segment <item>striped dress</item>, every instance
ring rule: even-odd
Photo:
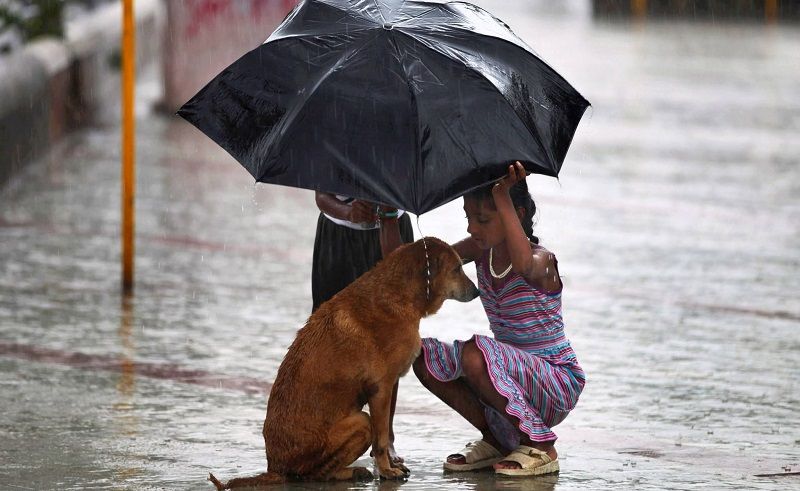
[[[476,334],[471,339],[484,355],[490,378],[496,390],[508,400],[505,412],[519,420],[518,431],[505,417],[486,405],[486,416],[494,435],[506,449],[514,449],[519,443],[520,431],[526,434],[535,442],[552,441],[557,438],[551,428],[561,422],[574,407],[585,383],[585,376],[565,335],[561,312],[561,292],[550,293],[533,288],[520,274],[510,272],[496,289],[492,287],[488,258],[486,252],[476,263],[480,295],[494,338]],[[464,341],[455,341],[452,345],[433,338],[424,338],[422,344],[427,370],[437,379],[446,383],[462,376],[461,357]]]

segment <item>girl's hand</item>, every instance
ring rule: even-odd
[[[507,193],[513,185],[525,179],[526,175],[526,171],[521,163],[518,161],[508,167],[508,174],[495,184],[492,189],[492,192],[495,196],[501,193]]]

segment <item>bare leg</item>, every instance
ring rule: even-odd
[[[462,365],[466,382],[478,395],[480,399],[506,417],[516,428],[519,424],[519,420],[506,412],[507,399],[497,392],[489,376],[483,354],[474,342],[467,342],[462,351]],[[533,442],[528,435],[520,431],[520,443],[546,452],[551,459],[556,460],[557,453],[554,447],[554,442]],[[496,468],[520,468],[519,463],[504,461],[495,465]]]
[[[477,394],[462,378],[449,382],[442,382],[438,380],[429,373],[422,354],[413,363],[414,372],[425,387],[463,417],[477,429],[481,432],[482,439],[494,447],[499,449],[500,445],[492,433],[486,420],[484,407],[481,403]],[[463,455],[454,454],[448,457],[448,462],[461,464],[466,463]]]

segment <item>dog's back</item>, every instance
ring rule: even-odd
[[[317,452],[326,447],[327,432],[333,423],[353,411],[355,407],[361,408],[366,401],[362,398],[359,406],[360,376],[364,369],[359,366],[364,360],[364,353],[359,351],[359,342],[345,336],[341,325],[336,323],[337,314],[323,304],[309,319],[306,325],[299,331],[280,367],[270,393],[264,428],[264,434],[270,470],[283,474],[303,474],[308,470],[302,468],[302,459],[297,459],[297,450],[303,448],[312,453]]]

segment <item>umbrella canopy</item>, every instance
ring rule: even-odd
[[[394,206],[421,214],[505,175],[509,163],[519,159],[528,171],[553,176],[558,174],[576,128],[589,103],[496,17],[470,3],[404,0],[304,0],[287,17],[267,41],[226,68],[177,112],[236,158],[258,181],[330,192]]]

